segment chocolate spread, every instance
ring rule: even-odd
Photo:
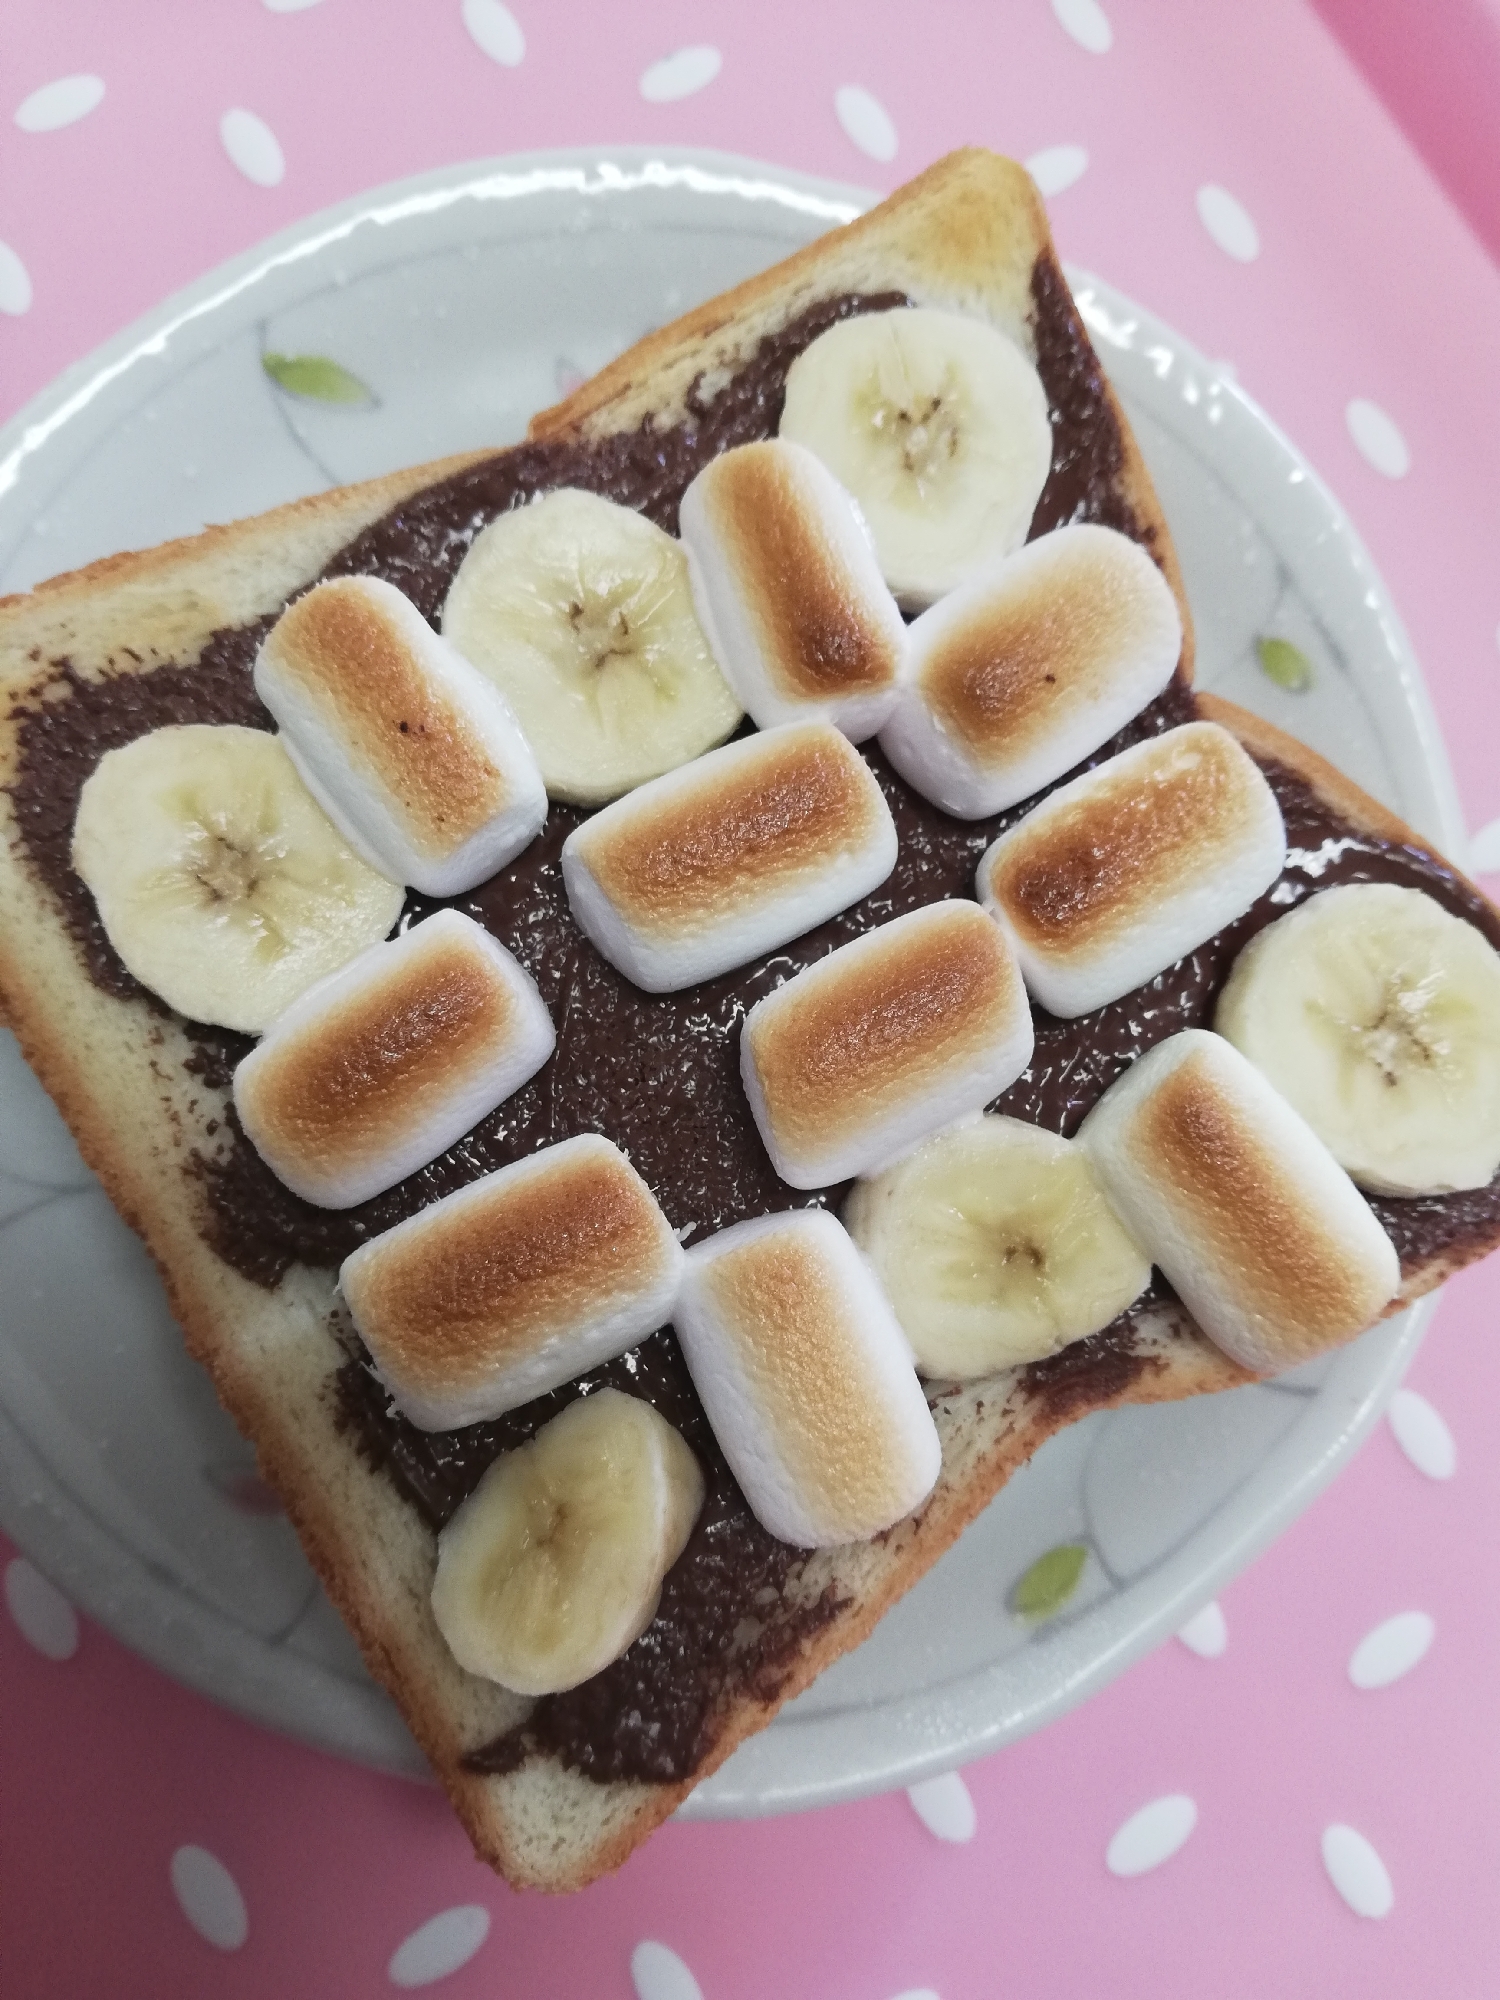
[[[583,1130],[603,1130],[627,1148],[673,1224],[698,1238],[756,1213],[840,1201],[842,1188],[799,1194],[776,1178],[753,1125],[737,1071],[737,1030],[749,1006],[802,967],[887,919],[944,896],[971,896],[978,856],[1022,808],[983,822],[955,822],[905,786],[872,745],[865,752],[893,810],[901,848],[893,875],[869,898],[755,966],[675,995],[646,995],[615,971],[575,929],[563,893],[558,854],[582,812],[555,804],[540,837],[504,874],[456,902],[513,950],[535,978],[558,1031],[557,1052],[540,1073],[440,1159],[359,1209],[329,1213],[299,1201],[270,1173],[236,1127],[224,1155],[197,1162],[207,1240],[235,1270],[270,1287],[296,1262],[331,1270],[362,1241],[477,1176]],[[334,1384],[340,1420],[431,1527],[441,1527],[498,1453],[523,1441],[575,1396],[605,1383],[648,1397],[682,1433],[704,1465],[708,1497],[687,1549],[667,1579],[656,1621],[622,1658],[575,1692],[540,1700],[524,1728],[472,1753],[472,1768],[498,1772],[542,1751],[597,1779],[682,1780],[703,1763],[728,1699],[745,1691],[772,1700],[803,1639],[838,1606],[795,1589],[803,1557],[759,1528],[728,1470],[667,1328],[622,1358],[498,1421],[443,1435],[422,1434],[394,1413],[360,1352],[352,1352]],[[775,433],[790,361],[836,319],[906,303],[898,293],[826,300],[768,338],[712,397],[693,385],[682,422],[610,438],[531,442],[419,492],[347,545],[324,574],[378,574],[400,587],[433,619],[474,536],[497,514],[558,486],[587,486],[675,531],[680,495],[702,464],[724,448]],[[1108,1084],[1145,1048],[1184,1027],[1205,1025],[1233,958],[1253,932],[1319,887],[1380,879],[1422,888],[1500,945],[1500,927],[1484,902],[1431,855],[1353,831],[1290,770],[1268,764],[1292,850],[1282,879],[1235,925],[1139,990],[1079,1021],[1057,1021],[1038,1010],[1033,1064],[994,1108],[1070,1134]],[[115,955],[68,857],[79,790],[105,751],[167,722],[236,722],[271,728],[249,677],[268,620],[213,635],[198,660],[89,682],[58,661],[22,724],[13,797],[25,849],[56,897],[95,984],[125,999],[144,995]],[[1032,535],[1073,520],[1099,521],[1151,543],[1119,489],[1125,447],[1101,375],[1055,263],[1045,256],[1033,272],[1033,333],[1054,427],[1053,467],[1035,512]],[[1064,1413],[1125,1390],[1148,1362],[1131,1345],[1135,1316],[1166,1294],[1161,1282],[1107,1331],[1028,1371],[1031,1387]],[[1407,1266],[1490,1233],[1500,1213],[1500,1184],[1470,1195],[1372,1202]],[[1195,715],[1192,693],[1177,680],[1089,763]],[[250,1041],[223,1029],[196,1028],[192,1066],[207,1084],[225,1085]],[[436,905],[412,894],[402,922],[418,921]]]

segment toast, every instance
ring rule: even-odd
[[[434,616],[456,559],[445,519],[481,520],[545,486],[579,482],[638,506],[670,530],[686,479],[716,450],[775,430],[777,381],[797,350],[841,313],[904,301],[985,317],[1036,355],[1058,441],[1033,533],[1072,518],[1103,520],[1146,545],[1179,598],[1186,640],[1173,687],[1131,728],[1138,734],[1202,713],[1230,727],[1300,811],[1333,823],[1500,938],[1500,921],[1481,895],[1392,816],[1302,746],[1247,714],[1192,691],[1192,634],[1177,561],[1142,459],[1060,279],[1039,197],[1019,167],[970,151],[941,162],[868,215],[641,342],[564,402],[540,414],[520,447],[463,456],[323,495],[141,554],[117,556],[0,604],[0,1007],[119,1210],[150,1247],[185,1337],[282,1497],[313,1564],[445,1786],[479,1853],[514,1884],[571,1890],[619,1864],[733,1748],[870,1630],[1049,1435],[1095,1409],[1202,1394],[1251,1379],[1202,1337],[1173,1295],[1158,1285],[1109,1330],[1046,1361],[965,1387],[928,1385],[944,1453],[940,1482],[920,1510],[874,1541],[769,1565],[715,1586],[739,1591],[727,1644],[693,1683],[699,1706],[688,1749],[656,1763],[612,1749],[609,1676],[563,1719],[461,1671],[441,1641],[428,1604],[442,1502],[424,1487],[359,1363],[335,1290],[339,1247],[315,1233],[293,1198],[256,1178],[227,1106],[227,1075],[244,1043],[166,1012],[121,967],[67,858],[79,787],[101,754],[165,720],[234,721],[268,728],[247,672],[258,636],[292,596],[326,573],[384,573]],[[1379,1205],[1422,1214],[1404,1238],[1399,1308],[1500,1241],[1500,1195]],[[437,1180],[414,1175],[374,1217],[379,1228],[477,1171],[454,1154]],[[957,831],[953,881],[992,836],[1004,817]],[[1037,1117],[1019,1084],[1001,1107]],[[882,920],[857,908],[840,937]]]

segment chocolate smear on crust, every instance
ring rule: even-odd
[[[1047,399],[1053,434],[1052,465],[1031,522],[1028,540],[1075,521],[1108,526],[1138,542],[1154,554],[1155,530],[1141,519],[1120,488],[1126,453],[1121,433],[1112,413],[1104,370],[1085,333],[1077,309],[1054,256],[1049,251],[1037,259],[1032,276],[1032,322],[1037,368]]]
[[[267,618],[250,627],[216,632],[191,664],[156,663],[144,671],[109,670],[100,678],[82,676],[66,658],[49,663],[35,693],[16,703],[11,715],[17,726],[16,776],[9,785],[18,832],[32,866],[51,891],[93,983],[111,997],[146,1000],[162,1014],[169,1010],[129,973],[106,936],[92,894],[71,866],[73,829],[83,785],[106,753],[159,728],[190,723],[230,723],[270,730],[276,725],[255,694],[248,671],[263,635],[273,621]]]

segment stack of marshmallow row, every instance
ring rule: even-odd
[[[1126,537],[1089,525],[1055,531],[950,593],[906,630],[851,497],[805,446],[779,439],[727,452],[694,480],[681,509],[695,603],[720,667],[762,730],[639,786],[578,829],[563,847],[563,877],[577,922],[609,960],[646,991],[673,991],[728,971],[807,931],[877,888],[896,863],[897,835],[880,787],[852,744],[875,732],[907,779],[951,813],[983,817],[1036,792],[1103,744],[1171,679],[1182,641],[1174,597],[1148,557]],[[541,831],[549,800],[537,763],[505,697],[389,583],[357,576],[318,585],[284,612],[260,649],[254,681],[295,767],[349,845],[383,875],[434,896],[455,896],[496,874]],[[295,1001],[243,1067],[235,1089],[245,1130],[283,1181],[314,1204],[343,1207],[365,1200],[442,1152],[546,1062],[555,1039],[536,990],[508,952],[453,921],[369,950]],[[984,858],[979,888],[1043,1005],[1076,1014],[1140,982],[1245,906],[1280,868],[1280,819],[1255,769],[1225,734],[1199,725],[1134,753],[1048,801],[1055,859],[1028,864],[1019,842],[1043,834],[1036,814]],[[1026,1066],[1032,1037],[1019,982],[1001,947],[966,906],[916,913],[765,1002],[745,1038],[747,1088],[778,1172],[799,1188],[847,1177],[999,1090]],[[802,1022],[838,1036],[843,993],[854,1008],[902,967],[942,1017],[941,976],[979,982],[949,1026],[930,1102],[891,1102],[877,1132],[844,1136],[835,1106],[805,1102],[787,1063],[813,1057]],[[1082,786],[1081,810],[1108,820],[1125,841],[1116,896],[1065,929],[1025,904],[1026,883],[1067,857],[1068,801]],[[1151,873],[1127,822],[1132,784],[1187,815],[1222,780],[1247,801],[1213,852],[1226,887],[1204,903],[1195,849]],[[427,1017],[444,1050],[398,1089],[385,1024],[413,1017],[424,981],[445,991]],[[340,1062],[338,1086],[319,1098],[317,1050]]]
[[[881,789],[851,741],[875,733],[907,779],[953,814],[982,817],[1033,794],[1094,752],[1171,679],[1182,637],[1173,596],[1144,552],[1110,530],[1074,526],[1040,539],[904,627],[849,499],[811,453],[778,440],[725,454],[698,477],[681,510],[699,614],[724,673],[762,729],[641,786],[578,827],[563,848],[563,876],[576,920],[606,957],[647,991],[675,990],[728,971],[800,935],[871,892],[894,868],[898,837]],[[876,1534],[919,1504],[938,1474],[939,1442],[901,1327],[870,1266],[837,1219],[820,1209],[761,1217],[685,1250],[651,1192],[611,1142],[585,1134],[484,1177],[360,1248],[339,1274],[343,1296],[384,1382],[413,1424],[440,1431],[487,1420],[572,1380],[671,1319],[715,1431],[755,1513],[773,1534],[804,1547]],[[1136,988],[1244,912],[1282,871],[1286,840],[1274,795],[1250,757],[1218,726],[1197,722],[1148,739],[1053,793],[984,853],[977,903],[944,901],[893,920],[812,965],[750,1011],[742,1036],[742,1073],[752,1112],[779,1175],[804,1190],[875,1172],[1001,1093],[1029,1063],[1034,1038],[1026,991],[1057,1015],[1079,1015]],[[1250,1368],[1281,1367],[1370,1323],[1398,1285],[1396,1253],[1341,1167],[1257,1071],[1220,1037],[1191,1031],[1153,1050],[1099,1104],[1080,1140],[1126,1227],[1211,1335]],[[244,1131],[293,1191],[326,1207],[359,1203],[436,1156],[536,1072],[554,1048],[553,1026],[529,975],[483,928],[448,910],[364,955],[295,1001],[238,1069],[234,1096]],[[305,780],[349,839],[387,871],[435,895],[454,895],[503,867],[541,828],[547,796],[505,700],[387,584],[344,578],[298,599],[265,641],[255,679]],[[395,736],[370,724],[376,704],[409,720]],[[806,635],[833,622],[843,642],[810,648]],[[994,699],[996,659],[1010,663],[1004,703]]]
[[[907,632],[850,496],[806,447],[780,439],[725,453],[693,482],[681,509],[696,604],[718,662],[762,730],[638,787],[574,832],[562,856],[574,916],[606,957],[647,991],[674,990],[728,971],[805,932],[872,891],[894,867],[898,838],[883,793],[852,743],[883,725],[885,747],[912,781],[952,812],[985,815],[1036,791],[1102,744],[1171,678],[1182,637],[1173,596],[1147,556],[1109,529],[1059,529],[944,597]],[[454,896],[495,874],[539,833],[548,805],[541,773],[504,695],[386,582],[361,576],[323,583],[289,606],[260,648],[254,680],[298,772],[350,845],[384,875],[435,896]],[[369,950],[298,998],[242,1067],[235,1089],[244,1130],[288,1186],[315,1204],[343,1207],[365,1200],[436,1156],[522,1085],[552,1054],[553,1028],[528,976],[503,948],[452,917]],[[1032,1035],[1020,985],[999,938],[966,905],[916,913],[764,1002],[745,1036],[747,1089],[778,1172],[799,1188],[848,1177],[1000,1090],[1026,1066]],[[927,1096],[887,1090],[878,1131],[845,1133],[845,1089],[813,1091],[811,1033],[838,1038],[903,968],[939,1031]],[[1178,955],[1176,937],[1133,853],[1122,870],[1134,889],[1132,936],[1168,937],[1172,948],[1144,970],[1129,937],[1107,940],[1047,939],[1000,883],[1007,868],[999,842],[981,871],[981,890],[1044,1004],[1066,1008],[1046,968],[1076,959],[1085,984],[1118,976],[1121,992]],[[1168,791],[1204,756],[1257,776],[1226,735],[1201,730],[1155,754]],[[1239,902],[1237,878],[1192,943],[1258,893],[1264,837],[1247,860],[1256,883]],[[431,1052],[391,1063],[393,1022],[409,1044],[425,993]],[[1184,856],[1180,887],[1197,921],[1196,855]],[[1006,661],[1006,700],[983,692]],[[888,1082],[909,1051],[887,1050]],[[941,985],[964,981],[965,1007]]]

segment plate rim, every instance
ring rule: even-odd
[[[363,226],[415,217],[424,201],[446,208],[466,198],[485,199],[486,185],[501,180],[534,181],[509,196],[574,191],[607,195],[675,183],[691,190],[694,179],[722,184],[693,190],[729,194],[753,187],[765,198],[809,214],[821,208],[833,226],[840,208],[856,214],[880,201],[878,192],[709,148],[625,146],[538,149],[471,160],[386,182],[301,218],[189,280],[68,365],[0,425],[0,504],[18,483],[25,463],[68,421],[129,368],[160,354],[171,337],[272,272],[319,253]],[[599,178],[593,187],[575,185],[591,169]]]

